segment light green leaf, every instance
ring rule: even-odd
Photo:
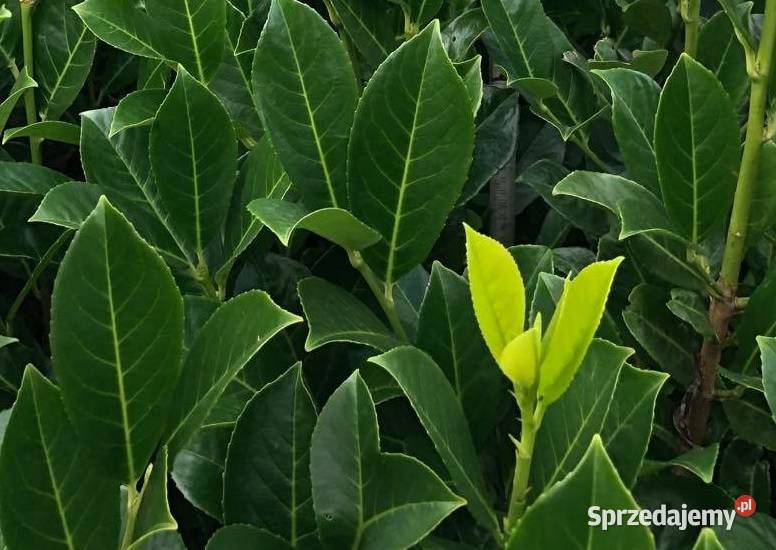
[[[674,225],[686,239],[697,244],[727,215],[735,189],[740,152],[737,115],[725,90],[711,72],[687,55],[682,55],[668,79],[661,94],[656,121],[654,142],[663,201]]]
[[[167,95],[166,90],[154,88],[149,88],[135,91],[127,95],[120,100],[114,113],[108,137],[111,138],[125,129],[130,128],[151,125],[159,109]]]
[[[345,48],[334,31],[313,9],[295,0],[274,0],[255,53],[252,78],[254,95],[273,145],[294,185],[300,189],[306,207],[314,209],[330,206],[347,208],[346,175],[347,145],[357,101],[356,81]]]
[[[23,127],[7,129],[3,135],[3,144],[12,139],[24,137],[33,137],[44,140],[56,141],[73,145],[78,145],[80,140],[80,129],[77,125],[65,122],[57,121],[44,121],[34,123]]]
[[[713,530],[707,527],[702,529],[692,550],[725,550]]]
[[[248,205],[248,209],[256,218],[260,222],[269,228],[279,239],[283,245],[287,247],[295,231],[302,229],[312,232],[346,249],[359,250],[367,248],[381,239],[379,234],[356,218],[348,211],[338,208],[326,208],[311,212],[300,204],[276,199],[258,199],[253,201]]]
[[[650,550],[655,548],[653,536],[647,526],[610,525],[605,531],[600,525],[590,525],[589,507],[596,506],[600,509],[638,509],[638,505],[622,481],[606,452],[599,436],[595,435],[587,451],[572,472],[563,480],[541,495],[522,518],[507,546],[509,550],[529,548],[566,548],[579,547],[591,549],[606,548],[626,548],[630,550]],[[560,517],[564,528],[557,528]]]
[[[642,73],[622,68],[615,68],[606,70],[594,70],[593,73],[602,78],[611,90],[613,106],[612,121],[617,141],[630,176],[636,182],[656,195],[660,193],[653,139],[656,113],[661,89],[654,80]]]
[[[4,129],[7,121],[16,105],[19,100],[26,91],[30,89],[38,86],[37,82],[30,77],[26,67],[20,71],[20,72],[6,98],[0,104],[0,132]]]
[[[38,208],[29,221],[47,223],[71,229],[78,229],[97,205],[99,199],[102,194],[101,189],[96,185],[79,182],[66,182],[50,190],[44,197]]]
[[[500,417],[500,407],[504,394],[505,381],[483,339],[475,317],[469,287],[465,279],[435,261],[432,269],[427,290],[421,306],[416,342],[417,347],[429,354],[439,366],[452,386],[457,399],[465,414],[477,448],[481,449],[487,444]]]
[[[322,410],[313,434],[310,455],[313,499],[320,539],[327,548],[350,548],[364,550],[397,550],[409,547],[420,541],[446,517],[466,502],[451,492],[432,470],[416,459],[406,455],[381,453],[376,412],[366,385],[357,371],[334,392]]]
[[[57,120],[73,102],[83,86],[89,74],[96,49],[96,41],[95,37],[72,9],[78,0],[65,0],[54,2],[42,2],[36,8],[34,14],[35,33],[34,54],[34,76],[39,85],[39,91],[41,99],[40,116],[42,120]]]
[[[499,358],[505,346],[524,330],[525,316],[525,291],[522,276],[514,259],[507,249],[490,237],[478,233],[465,225],[466,237],[467,260],[472,300],[477,321],[485,341],[493,357]]]
[[[46,167],[20,162],[0,162],[0,194],[13,194],[43,196],[51,189],[67,181],[68,177]]]
[[[235,133],[228,114],[215,96],[180,66],[177,78],[167,97],[160,107],[152,126],[150,136],[150,157],[154,173],[159,184],[159,194],[170,215],[170,221],[177,230],[199,254],[216,235],[226,215],[237,172],[237,143]]]
[[[103,476],[98,465],[91,461],[88,451],[69,422],[58,389],[30,365],[26,368],[22,385],[5,432],[0,460],[0,520],[5,544],[18,549],[35,548],[57,550],[102,550],[115,546],[119,536],[120,520],[118,483]]]
[[[485,485],[478,457],[464,412],[453,388],[438,365],[427,355],[416,348],[406,346],[395,349],[368,360],[383,368],[393,377],[409,400],[444,463],[456,489],[467,501],[468,508],[479,524],[492,533],[499,533],[499,524],[492,506],[492,498]],[[432,394],[428,388],[435,388]]]
[[[377,68],[399,44],[398,38],[403,25],[401,11],[386,2],[375,2],[371,0],[331,0],[344,29],[370,67]]]
[[[776,420],[776,338],[771,337],[757,336],[757,342],[760,350],[762,363],[762,377],[765,396],[775,422]]]
[[[297,289],[309,327],[309,332],[305,345],[306,351],[311,351],[331,342],[351,342],[366,345],[382,351],[390,349],[397,344],[396,338],[368,307],[347,291],[315,276],[301,280]]]
[[[649,473],[673,466],[679,466],[691,472],[700,478],[703,482],[708,484],[712,482],[719,449],[719,444],[715,443],[705,447],[696,447],[672,459],[663,461],[646,461],[642,470],[642,474]]]
[[[466,88],[448,58],[441,41],[437,22],[433,22],[419,34],[404,44],[382,64],[369,82],[356,111],[348,158],[348,190],[353,214],[382,235],[383,240],[363,253],[365,260],[378,276],[389,286],[425,259],[439,236],[446,218],[461,193],[470,165],[474,138],[474,125]]]
[[[615,273],[623,257],[612,260],[594,263],[586,267],[572,280],[566,282],[563,293],[543,340],[543,354],[541,363],[538,395],[547,407],[565,392],[575,375],[591,342],[601,320]]]
[[[616,175],[593,172],[575,171],[560,181],[553,190],[553,195],[564,195],[573,196],[603,206],[617,216],[621,223],[619,238],[623,239],[643,232],[659,232],[672,235],[675,231],[659,198],[650,191],[637,183]]]
[[[76,429],[104,459],[104,468],[113,477],[127,483],[134,483],[143,472],[162,432],[161,418],[166,414],[179,372],[183,330],[183,311],[182,300],[171,274],[161,259],[140,237],[124,217],[102,198],[95,210],[82,225],[61,264],[54,287],[52,302],[51,343],[54,367],[61,385],[63,400]]]
[[[291,550],[291,546],[281,538],[274,535],[265,530],[260,529],[247,525],[229,525],[218,530],[207,543],[206,550]]]
[[[167,490],[168,470],[168,449],[164,445],[158,452],[157,456],[146,477],[140,496],[141,500],[139,505],[131,538],[132,543],[127,550],[143,550],[148,542],[161,533],[177,530],[178,526],[177,522],[170,512]]]
[[[186,357],[165,431],[165,440],[169,442],[170,456],[174,457],[207,417],[210,411],[229,383],[261,348],[269,340],[287,326],[300,322],[301,318],[278,307],[265,292],[249,291],[226,302],[211,316],[197,335]]]
[[[18,342],[18,339],[2,335],[0,335],[0,349],[7,346]]]
[[[279,378],[262,389],[250,400],[238,419],[229,446],[224,475],[224,523],[244,523],[265,529],[284,538],[296,549],[318,539],[312,503],[309,462],[310,442],[317,417],[314,403],[303,381],[300,362]]]

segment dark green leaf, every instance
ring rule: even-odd
[[[101,40],[115,47],[135,55],[160,59],[165,57],[158,48],[160,44],[154,43],[158,29],[151,17],[135,3],[124,0],[86,0],[73,8],[92,32]]]
[[[402,21],[401,11],[391,6],[386,2],[376,2],[372,0],[331,0],[344,29],[370,67],[375,68],[382,63],[385,59],[399,44],[398,37],[401,33]]]
[[[761,352],[762,368],[762,378],[764,391],[772,416],[776,422],[776,339],[761,336],[756,339]]]
[[[450,58],[454,61],[462,61],[468,54],[473,45],[488,27],[488,23],[482,8],[476,8],[463,13],[450,22],[442,31],[442,36]]]
[[[0,104],[0,132],[4,129],[7,121],[18,102],[26,91],[30,89],[38,86],[37,82],[30,77],[26,67],[24,67],[16,79],[13,86],[4,100]]]
[[[50,190],[44,197],[40,205],[29,221],[47,223],[77,230],[95,208],[102,193],[101,189],[96,185],[79,182],[66,182]]]
[[[149,88],[135,91],[129,94],[119,101],[114,114],[109,134],[109,138],[128,128],[143,126],[150,126],[154,119],[167,94],[166,90],[154,88]]]
[[[706,447],[696,447],[680,455],[673,459],[662,461],[645,461],[642,472],[650,473],[665,468],[675,466],[679,466],[693,473],[697,476],[705,483],[711,483],[713,476],[719,450],[719,444],[715,443]]]
[[[43,196],[51,189],[62,183],[68,181],[68,177],[45,167],[19,162],[0,162],[0,194],[6,193],[39,196]]]
[[[698,61],[711,70],[731,97],[734,106],[738,106],[742,103],[749,85],[749,78],[747,74],[745,55],[743,48],[736,37],[733,27],[725,13],[718,12],[702,25],[699,37],[698,48]]]
[[[753,192],[747,237],[750,242],[754,242],[757,237],[772,227],[776,219],[776,143],[770,140],[761,145],[758,174]]]
[[[774,318],[772,305],[776,299],[776,271],[771,271],[754,291],[750,297],[736,331],[738,346],[734,364],[731,370],[751,374],[756,373],[760,364],[760,352],[756,339],[759,336],[771,337],[776,336],[776,318]]]
[[[290,550],[292,548],[282,539],[266,531],[247,525],[231,525],[222,528],[215,533],[211,539],[207,543],[206,550]]]
[[[56,141],[68,144],[78,145],[80,140],[80,130],[79,126],[69,123],[58,121],[44,121],[34,123],[27,126],[7,129],[3,135],[3,144],[12,139],[24,137],[33,137],[42,140]]]
[[[141,500],[136,515],[132,537],[132,543],[127,550],[145,550],[144,545],[160,533],[177,530],[178,525],[170,510],[167,492],[168,468],[168,454],[167,447],[165,446],[159,450],[150,472],[147,476],[141,492]]]
[[[683,289],[673,289],[671,292],[671,298],[667,303],[667,308],[679,318],[692,326],[698,334],[708,338],[715,338],[715,333],[708,316],[708,304],[697,293]]]

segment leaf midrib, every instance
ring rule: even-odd
[[[199,78],[202,82],[206,81],[203,67],[196,33],[193,25],[193,21],[189,4],[189,0],[184,0],[185,12],[192,44]]]
[[[58,71],[57,79],[53,86],[49,90],[49,96],[46,105],[41,113],[41,118],[45,120],[46,118],[52,103],[61,85],[65,75],[69,69],[77,52],[81,47],[87,32],[91,33],[84,24],[81,33],[76,41],[75,46],[71,49],[64,65],[61,71]]]

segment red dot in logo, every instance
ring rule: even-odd
[[[756,509],[756,503],[753,497],[749,495],[740,495],[735,501],[734,508],[738,515],[744,517],[748,517],[755,513]]]

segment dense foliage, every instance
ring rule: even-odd
[[[0,385],[0,547],[11,550],[488,549],[764,549],[776,546],[772,474],[776,456],[776,73],[776,0],[614,0],[7,0],[0,11]],[[758,511],[727,526],[591,525],[588,508],[730,510],[740,494],[754,498]]]

